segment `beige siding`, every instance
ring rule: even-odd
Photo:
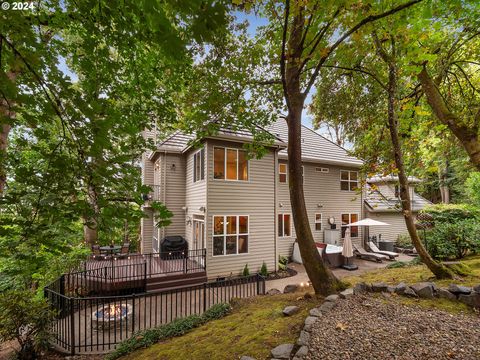
[[[328,165],[324,165],[313,163],[304,163],[304,187],[305,199],[309,220],[314,238],[315,242],[323,242],[323,230],[329,226],[328,221],[328,217],[335,217],[337,228],[341,226],[341,213],[354,213],[358,214],[358,219],[362,219],[362,194],[340,190],[340,170],[355,170],[347,168]],[[278,213],[287,213],[291,214],[291,209],[288,185],[288,180],[287,183],[278,183],[278,200],[277,209]],[[279,254],[283,256],[291,256],[295,239],[295,232],[292,218],[292,236],[288,238],[278,238]],[[315,213],[322,213],[322,230],[318,232],[315,228]],[[330,169],[328,173],[317,172],[316,167],[321,167]],[[362,230],[360,227],[360,233],[358,238],[351,239],[357,244],[361,243]],[[287,163],[283,159],[279,162]]]
[[[186,185],[186,202],[187,212],[186,216],[187,220],[184,226],[185,237],[189,243],[189,248],[194,250],[193,237],[193,226],[192,221],[194,216],[205,215],[205,213],[201,208],[207,208],[206,197],[207,154],[205,152],[205,180],[193,182],[193,171],[194,155],[198,150],[188,151],[186,155],[186,177],[185,181]]]
[[[370,227],[369,232],[370,237],[376,234],[377,238],[380,233],[382,240],[396,241],[399,235],[408,233],[402,213],[397,212],[395,213],[367,213],[368,217],[378,221],[384,222],[390,225],[386,226],[374,226]]]
[[[241,182],[218,180],[213,179],[213,145],[241,148],[239,144],[224,142],[208,141],[207,151],[208,165],[207,177],[208,181],[206,225],[207,261],[207,273],[209,277],[234,274],[239,275],[247,263],[252,273],[259,271],[264,261],[269,271],[273,271],[276,263],[275,254],[274,203],[275,193],[274,189],[275,173],[274,152],[270,152],[261,159],[252,159],[249,163],[249,182]],[[213,252],[212,225],[214,215],[249,215],[249,234],[248,254],[221,256],[212,256]]]
[[[153,212],[149,209],[144,209],[145,217],[141,219],[141,236],[142,240],[141,245],[141,253],[152,253],[152,241],[154,228],[153,223]]]
[[[173,213],[172,222],[169,226],[165,228],[165,235],[168,236],[176,235],[185,236],[185,211],[181,208],[185,207],[185,157],[181,154],[166,154],[166,166],[163,167],[163,171],[166,171],[166,176],[164,179],[164,187],[162,190],[165,195],[165,204],[169,210]]]

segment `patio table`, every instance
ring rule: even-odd
[[[100,249],[101,253],[110,254],[112,255],[117,253],[120,251],[121,247],[122,246],[116,245],[112,246],[101,246]]]

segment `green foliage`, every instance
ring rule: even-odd
[[[242,274],[242,276],[248,276],[250,275],[250,271],[247,263],[243,269]]]
[[[427,247],[430,253],[434,258],[441,259],[458,259],[463,257],[470,253],[476,253],[480,252],[480,223],[473,219],[464,219],[453,222],[447,222],[439,223],[437,222],[434,228],[427,233]]]
[[[51,310],[45,299],[37,297],[34,292],[27,290],[9,290],[0,294],[0,342],[4,342],[12,340],[16,340],[20,346],[18,357],[21,359],[32,359],[40,351],[48,348],[49,333],[50,327],[54,318],[54,314]]]
[[[287,270],[288,258],[284,256],[279,256],[278,266],[279,270],[284,271],[286,271]]]
[[[262,265],[259,273],[264,277],[268,276],[268,271],[267,266],[265,262],[264,261]]]
[[[420,257],[416,257],[409,261],[395,261],[388,264],[386,268],[389,269],[393,269],[402,268],[406,267],[419,265],[421,262],[421,261]]]
[[[467,204],[436,204],[425,208],[422,212],[432,216],[433,221],[435,225],[446,222],[453,223],[461,220],[470,219],[474,220],[480,218],[480,209],[474,206]]]
[[[150,346],[158,342],[169,338],[183,335],[191,330],[204,324],[209,321],[218,319],[228,314],[231,310],[230,305],[221,303],[213,306],[201,315],[193,315],[180,319],[178,319],[168,324],[155,328],[143,331],[133,334],[131,338],[119,344],[114,352],[106,356],[106,360],[113,360],[132,352],[138,349]]]
[[[466,181],[465,182],[466,194],[469,201],[474,205],[478,207],[480,207],[480,172],[472,172],[468,177]]]
[[[165,227],[171,224],[172,220],[173,214],[162,202],[154,201],[151,205],[152,209],[154,210],[156,223],[155,226],[159,228]]]
[[[413,246],[410,236],[411,235],[405,234],[399,234],[397,238],[396,245],[401,248],[412,248]]]

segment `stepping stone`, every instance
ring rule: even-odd
[[[299,287],[299,286],[295,284],[291,284],[286,286],[285,287],[283,293],[293,293],[297,291],[298,291]]]
[[[316,308],[311,309],[309,313],[311,315],[309,316],[320,317],[322,316],[322,313],[318,307]]]
[[[304,330],[306,331],[310,331],[311,328],[318,319],[318,318],[319,317],[309,316],[305,319],[304,326]]]
[[[290,359],[290,356],[292,351],[294,347],[294,344],[283,344],[278,346],[271,350],[271,354],[273,358],[278,359]]]
[[[371,286],[373,292],[387,292],[388,288],[388,286],[386,283],[382,282],[375,282],[377,283],[373,283]]]
[[[327,296],[325,299],[325,301],[330,302],[334,302],[338,300],[339,299],[339,295],[334,294]]]
[[[363,294],[367,293],[370,289],[370,288],[365,282],[361,282],[356,284],[353,289],[355,295],[356,294]]]
[[[468,305],[469,306],[476,308],[480,308],[480,293],[473,292],[472,294],[468,295],[460,294],[458,298],[459,300],[460,301]]]
[[[354,289],[352,288],[348,288],[340,293],[340,298],[345,299],[352,297],[354,294]]]
[[[407,287],[404,292],[403,295],[411,297],[418,297],[418,296],[414,290],[412,288],[408,287]]]
[[[325,313],[333,309],[336,305],[336,303],[335,302],[325,301],[319,308],[319,310],[323,313]]]
[[[472,292],[472,288],[455,284],[450,284],[447,290],[456,295],[462,294],[463,295],[468,295]]]
[[[299,309],[299,307],[297,306],[288,306],[283,309],[283,314],[286,316],[290,316],[295,314],[298,313]]]
[[[296,353],[294,359],[300,359],[307,355],[308,354],[309,348],[306,346],[301,346]]]
[[[395,286],[394,292],[399,295],[403,295],[407,287],[407,286],[403,281]]]

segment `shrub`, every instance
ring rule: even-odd
[[[283,271],[287,270],[288,258],[284,256],[279,256],[279,260],[278,265],[279,270]]]
[[[42,298],[36,297],[34,292],[27,290],[9,290],[0,294],[0,342],[16,340],[21,347],[17,354],[19,359],[34,359],[39,351],[48,348],[49,333],[49,329],[54,319],[54,314],[51,310],[47,302]]]
[[[433,221],[436,225],[447,222],[454,223],[461,220],[472,219],[480,219],[480,209],[472,205],[464,204],[436,204],[427,207],[421,212],[431,215]]]
[[[178,319],[168,324],[156,328],[150,329],[133,334],[132,337],[120,343],[114,352],[106,356],[106,360],[113,360],[132,352],[138,349],[148,347],[162,340],[173,337],[183,335],[191,330],[204,324],[209,321],[221,318],[230,312],[231,308],[229,304],[222,303],[213,306],[201,315],[193,315],[180,319]]]
[[[262,275],[264,277],[268,276],[268,271],[267,266],[265,262],[264,261],[260,270],[260,275]]]
[[[422,262],[421,261],[420,257],[416,256],[418,257],[416,257],[409,261],[395,261],[387,265],[386,269],[392,269],[401,268],[418,265]]]
[[[412,248],[413,246],[411,239],[409,234],[400,234],[397,239],[396,244],[398,247],[403,248]]]
[[[468,196],[469,201],[478,206],[480,203],[480,172],[471,172],[464,184],[467,196]]]
[[[467,219],[454,222],[437,223],[435,227],[432,230],[428,231],[427,240],[427,247],[430,253],[434,258],[441,259],[456,259],[461,258],[470,253],[478,253],[480,250],[480,225],[477,221],[470,219]]]
[[[244,276],[248,276],[250,275],[250,271],[248,267],[248,264],[246,264],[242,272],[243,277]]]

